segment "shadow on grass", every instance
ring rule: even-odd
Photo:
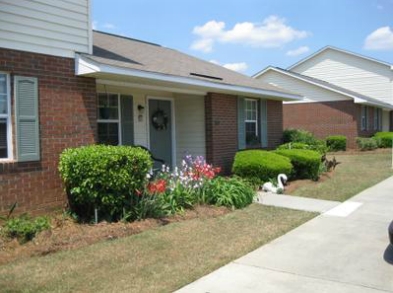
[[[389,244],[384,253],[384,257],[383,255],[385,261],[390,264],[393,265],[393,245]]]

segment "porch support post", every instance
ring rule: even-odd
[[[238,149],[238,135],[237,112],[237,96],[213,93],[209,93],[205,98],[205,113],[206,135],[206,158],[209,163],[222,168],[222,174],[230,174],[234,157]]]

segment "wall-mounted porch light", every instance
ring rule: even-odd
[[[138,121],[141,122],[143,121],[143,115],[145,107],[139,104],[137,107],[138,111]]]

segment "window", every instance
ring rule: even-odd
[[[374,108],[374,130],[381,130],[382,128],[382,109],[376,108]]]
[[[368,107],[363,105],[361,107],[361,130],[367,130],[368,128]]]
[[[98,124],[98,143],[103,144],[115,145],[119,145],[121,141],[120,132],[120,118],[119,94],[98,94],[98,106],[97,110]]]
[[[258,132],[258,100],[246,99],[245,102],[245,123],[246,145],[249,146],[254,145],[258,143],[259,143]]]
[[[9,159],[11,156],[11,152],[10,129],[11,125],[10,120],[10,102],[9,83],[9,79],[8,75],[4,73],[0,73],[0,159]]]

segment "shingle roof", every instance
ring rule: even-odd
[[[302,79],[329,89],[336,91],[342,92],[342,93],[352,97],[356,97],[363,100],[367,101],[371,103],[378,104],[382,106],[385,106],[392,109],[392,105],[370,97],[347,89],[333,84],[325,81],[308,76],[288,70],[277,67],[271,67],[273,68],[280,71],[284,72],[295,77],[298,77]]]
[[[118,67],[168,75],[179,77],[183,77],[211,82],[213,83],[240,86],[292,95],[296,94],[262,82],[247,76],[212,63],[196,58],[173,49],[168,48],[155,44],[124,37],[96,31],[93,31],[93,55],[81,54],[85,57],[101,64]]]

